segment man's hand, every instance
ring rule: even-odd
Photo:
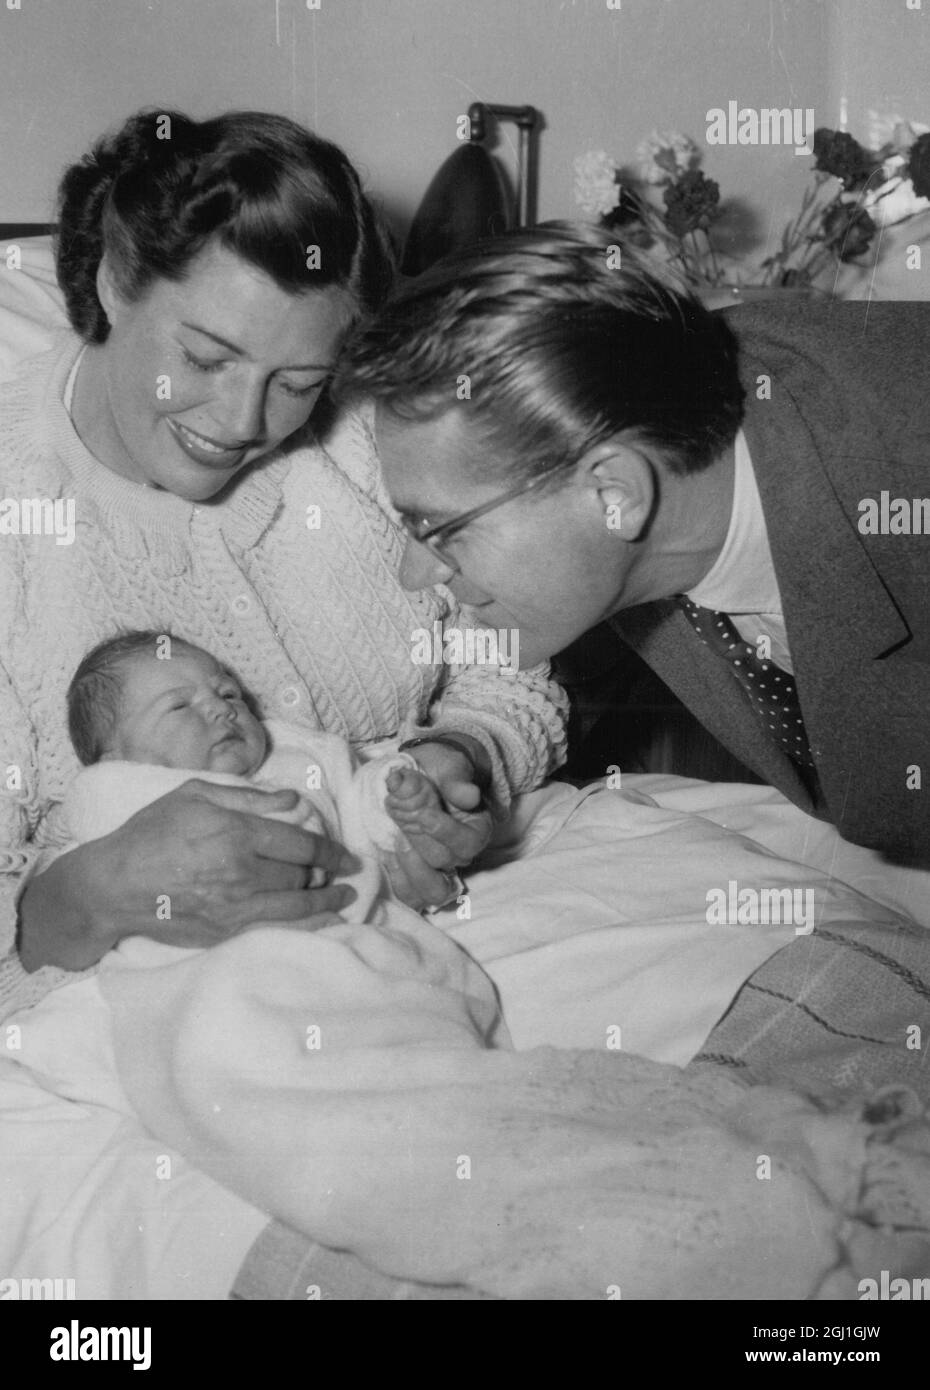
[[[426,743],[410,751],[423,773],[398,768],[388,776],[386,809],[407,839],[411,849],[399,851],[389,869],[392,885],[399,898],[417,910],[449,901],[452,884],[450,874],[472,862],[490,840],[492,823],[490,813],[480,809],[481,792],[474,780],[475,770],[469,758],[461,751],[442,744]]]

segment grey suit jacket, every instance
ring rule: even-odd
[[[805,724],[818,772],[819,788],[813,797],[788,757],[766,736],[744,693],[720,659],[706,648],[672,599],[623,610],[610,620],[617,632],[638,651],[706,727],[741,760],[801,807],[835,823],[846,839],[881,849],[895,859],[930,865],[930,534],[863,535],[858,504],[867,497],[930,498],[930,303],[811,303],[787,300],[731,311],[730,321],[740,341],[740,370],[747,397],[744,429],[762,501]]]

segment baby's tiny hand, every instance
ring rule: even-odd
[[[387,795],[385,807],[393,822],[404,832],[408,848],[398,850],[387,865],[393,889],[399,898],[417,911],[447,903],[461,885],[456,873],[457,867],[471,862],[490,837],[490,813],[450,812],[442,794],[433,780],[418,768],[392,769],[386,780]],[[480,792],[474,787],[475,794],[480,800]]]
[[[385,783],[388,796],[386,808],[393,821],[407,834],[428,833],[435,813],[444,809],[441,797],[433,782],[417,768],[405,767],[394,769],[389,773]]]

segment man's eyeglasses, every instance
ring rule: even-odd
[[[530,493],[555,476],[573,468],[578,460],[574,458],[561,462],[516,485],[502,494],[443,523],[432,525],[427,517],[417,521],[401,512],[401,522],[408,536],[419,544],[426,546],[444,565],[457,568],[457,561],[446,552],[445,547],[452,538],[473,521],[489,513],[520,496]]]

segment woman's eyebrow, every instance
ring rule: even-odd
[[[183,320],[181,326],[209,338],[235,355],[241,357],[248,356],[243,349],[211,331],[200,326]],[[321,371],[328,372],[332,369],[333,363],[311,363],[285,367],[278,370],[297,371]]]
[[[246,355],[243,349],[209,330],[195,324],[186,321],[182,321],[181,326],[207,337],[236,355],[241,356]]]

